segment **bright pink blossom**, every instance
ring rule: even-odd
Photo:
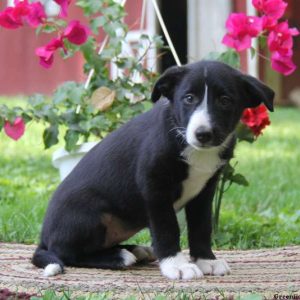
[[[0,26],[10,29],[15,29],[21,27],[26,21],[31,27],[36,27],[41,24],[46,17],[43,6],[40,2],[30,3],[26,0],[22,1],[16,0],[14,7],[8,7],[0,13]]]
[[[282,55],[278,52],[276,52],[272,53],[271,58],[271,65],[274,70],[286,76],[291,74],[292,73],[296,70],[296,65],[293,63],[292,58],[292,49],[290,52],[285,55]]]
[[[285,11],[288,4],[285,1],[281,0],[252,0],[252,3],[255,8],[265,15],[271,18],[271,19],[276,20],[280,19],[283,15]]]
[[[268,16],[263,15],[265,16],[260,17],[262,18],[262,26],[264,30],[269,30],[267,31],[273,30],[276,25],[277,25],[278,21],[278,20]]]
[[[29,7],[29,13],[27,17],[27,21],[31,27],[37,27],[47,18],[45,13],[44,6],[39,2],[33,2],[35,3],[31,3]]]
[[[50,68],[53,63],[54,58],[54,54],[56,50],[60,48],[64,49],[64,51],[66,51],[65,48],[62,38],[54,38],[46,45],[42,47],[36,49],[35,54],[40,57],[40,63],[43,67],[48,68]]]
[[[272,31],[270,33],[268,37],[268,46],[271,52],[277,52],[280,54],[285,56],[293,47],[293,36],[295,36],[299,35],[299,31],[295,28],[289,28],[289,24],[285,21],[280,23],[276,25]]]
[[[69,41],[70,42],[77,45],[81,45],[86,42],[87,39],[89,34],[90,34],[90,30],[87,26],[80,24],[81,23],[77,20],[75,20],[70,22],[64,32],[63,37],[67,38]]]
[[[18,18],[14,13],[14,8],[12,7],[7,7],[4,11],[0,12],[0,26],[1,26],[8,29],[15,29],[21,27],[23,24],[21,18]]]
[[[249,108],[244,110],[241,120],[242,123],[249,127],[249,128],[253,133],[256,137],[262,134],[262,130],[267,126],[271,124],[269,117],[268,112],[265,106],[264,105],[260,105],[260,106],[253,108]]]
[[[12,125],[9,121],[5,121],[4,128],[4,130],[7,135],[8,136],[15,140],[17,140],[24,134],[25,130],[25,124],[22,118],[21,117],[17,117],[13,123]]]
[[[68,7],[71,1],[72,0],[54,0],[59,6],[60,4],[61,9],[60,14],[61,17],[67,17],[67,13]]]
[[[251,47],[251,37],[257,37],[260,33],[262,29],[262,19],[257,17],[252,16],[248,16],[243,13],[232,13],[229,17],[226,22],[226,27],[228,32],[223,38],[222,42],[229,47],[234,48],[238,51],[242,51]]]

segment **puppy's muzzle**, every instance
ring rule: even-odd
[[[205,127],[201,126],[196,130],[195,135],[197,139],[201,144],[202,145],[210,144],[211,143],[213,138],[213,134],[212,131]]]

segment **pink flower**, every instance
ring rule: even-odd
[[[54,38],[45,46],[38,48],[35,50],[36,55],[40,57],[40,64],[45,68],[50,68],[53,63],[54,59],[54,54],[56,50],[60,48],[64,49],[64,51],[66,51],[65,48],[62,38]]]
[[[47,18],[45,13],[44,6],[39,2],[33,2],[29,7],[29,13],[27,17],[27,21],[31,27],[37,27],[42,23],[43,23],[46,18]]]
[[[22,118],[21,117],[17,117],[13,123],[12,125],[9,121],[5,121],[4,128],[6,135],[15,140],[17,140],[24,134],[25,130],[25,124]]]
[[[242,51],[251,47],[251,38],[259,35],[262,29],[262,19],[257,17],[252,16],[248,16],[243,13],[232,13],[229,17],[226,22],[226,26],[228,33],[223,37],[222,43],[232,48],[234,48],[238,51]]]
[[[1,26],[8,29],[15,29],[20,27],[23,25],[21,19],[16,17],[14,13],[14,8],[12,7],[7,7],[4,11],[0,12],[0,26]]]
[[[252,3],[254,7],[262,13],[271,18],[277,20],[282,17],[285,11],[288,4],[285,1],[281,0],[252,0]]]
[[[75,20],[70,22],[64,32],[63,37],[68,39],[69,41],[70,42],[77,45],[80,45],[86,42],[89,34],[90,34],[90,30],[87,26],[80,24],[81,23],[77,20]]]
[[[272,31],[270,33],[268,37],[268,46],[271,52],[275,51],[282,55],[285,55],[292,49],[293,45],[293,36],[295,36],[299,35],[299,31],[295,28],[289,28],[289,24],[285,21],[280,23],[276,25]]]
[[[22,1],[16,0],[14,7],[9,7],[0,13],[0,25],[6,28],[11,29],[15,29],[21,27],[26,21],[31,27],[36,27],[43,22],[46,17],[43,6],[40,2],[30,3],[26,0]]]
[[[52,66],[54,59],[54,54],[57,49],[62,48],[66,54],[67,52],[64,43],[64,38],[68,39],[72,43],[78,45],[85,43],[87,39],[90,32],[89,28],[86,26],[79,23],[81,22],[74,20],[69,23],[62,36],[58,38],[55,38],[46,45],[42,47],[36,49],[35,54],[40,57],[40,63],[43,67],[48,68]]]
[[[262,16],[262,23],[263,29],[268,30],[268,31],[273,30],[276,25],[277,25],[278,21],[278,20],[268,16],[263,15],[265,16]]]
[[[67,12],[69,4],[70,4],[71,0],[54,0],[59,6],[60,4],[61,9],[60,16],[63,17],[67,17]]]
[[[290,52],[285,55],[282,55],[278,52],[276,52],[272,53],[271,58],[271,65],[274,70],[285,75],[285,76],[289,75],[295,71],[296,70],[296,66],[293,62],[292,59],[292,55],[293,53],[291,49]]]

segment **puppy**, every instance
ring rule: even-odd
[[[44,275],[49,276],[62,272],[64,266],[118,269],[125,268],[141,260],[148,261],[158,258],[161,272],[165,277],[172,279],[190,279],[200,277],[204,274],[221,275],[229,273],[229,268],[225,260],[217,260],[211,249],[211,234],[212,202],[218,179],[223,166],[232,158],[235,141],[235,129],[245,108],[255,107],[262,103],[272,112],[274,92],[261,82],[222,63],[213,61],[202,61],[180,67],[173,67],[167,70],[155,84],[152,95],[152,101],[156,103],[151,110],[140,115],[106,137],[87,154],[57,189],[49,205],[43,226],[40,243],[32,259],[34,265],[44,269]],[[185,208],[191,261],[182,254],[179,243],[180,233],[175,213]],[[150,227],[154,253],[151,248],[120,244],[145,227]]]

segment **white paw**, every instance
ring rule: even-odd
[[[230,269],[227,263],[224,259],[209,260],[203,259],[197,259],[195,263],[203,273],[204,274],[209,275],[213,275],[222,276],[230,273]]]
[[[60,273],[62,273],[62,269],[60,265],[55,263],[51,263],[53,264],[48,264],[45,268],[43,274],[43,275],[47,277],[54,276]]]
[[[142,246],[136,246],[132,251],[132,252],[136,257],[138,262],[139,261],[154,261],[157,259],[155,255],[154,254],[153,249],[152,247]]]
[[[162,275],[163,275],[168,278],[173,280],[178,279],[189,280],[195,278],[199,278],[203,276],[203,274],[196,264],[192,263],[191,264],[183,254],[179,252],[176,256],[170,257],[163,259],[160,263],[160,268]]]
[[[123,264],[126,266],[130,266],[136,263],[137,260],[136,256],[129,251],[125,249],[121,249],[121,253],[120,254],[123,260]]]

